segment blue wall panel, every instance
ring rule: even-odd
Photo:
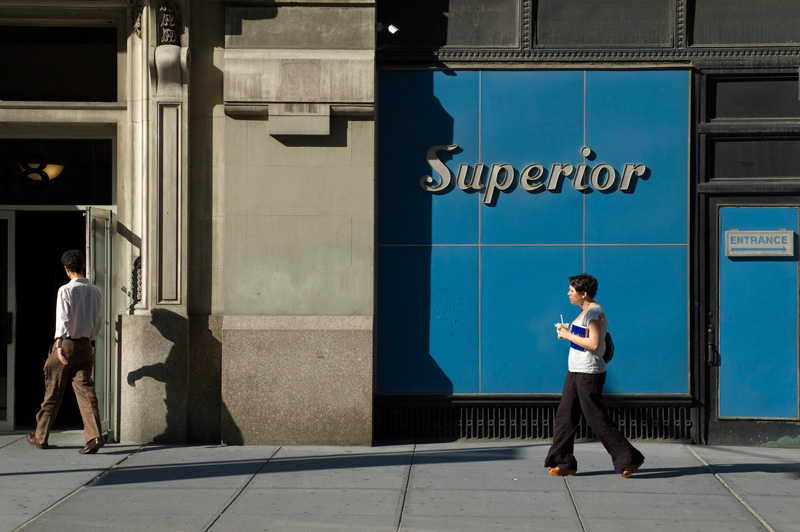
[[[723,417],[798,418],[798,265],[796,259],[740,258],[732,259],[725,256],[724,234],[726,230],[771,230],[784,229],[798,232],[798,208],[725,208],[721,210],[720,283],[720,322],[719,415]]]
[[[378,241],[382,244],[478,243],[478,194],[454,193],[435,195],[423,190],[417,183],[422,176],[432,174],[426,160],[426,152],[433,145],[459,144],[461,152],[444,152],[453,156],[445,163],[456,173],[461,162],[473,165],[477,162],[479,135],[478,119],[479,73],[470,71],[453,72],[447,75],[437,72],[407,72],[389,71],[379,73],[379,99],[378,140]]]
[[[482,391],[486,393],[561,393],[568,352],[568,343],[558,339],[554,327],[563,312],[565,319],[573,314],[575,307],[569,308],[567,272],[579,272],[582,267],[582,249],[577,246],[487,246],[482,249],[482,328],[481,347]]]
[[[385,71],[379,73],[378,109],[377,290],[377,393],[559,393],[567,367],[567,346],[555,337],[553,325],[561,313],[571,320],[578,312],[567,300],[567,277],[585,270],[597,276],[601,286],[600,301],[608,309],[619,351],[606,383],[609,393],[688,393],[688,198],[689,71]],[[587,164],[587,175],[595,165],[607,163],[614,167],[618,181],[626,163],[645,164],[649,170],[629,191],[575,190],[571,175],[555,190],[525,191],[519,184],[520,171],[533,162],[543,165],[545,183],[554,164]],[[479,162],[485,165],[484,184],[494,163],[512,165],[515,187],[496,193],[496,202],[484,204],[484,193],[469,193],[454,186],[462,162],[472,171]],[[419,178],[433,173],[424,156],[431,145],[456,144],[460,150],[439,155],[452,174],[452,186],[436,195],[420,187]],[[657,289],[658,308],[649,308],[641,295]],[[580,151],[585,144],[594,152],[585,160]]]
[[[688,141],[689,133],[690,77],[687,71],[589,71],[587,75],[586,98],[586,140],[596,157],[589,165],[608,163],[620,174],[626,163],[645,163],[649,171],[627,192],[616,191],[613,187],[609,192],[592,191],[587,196],[586,214],[587,218],[586,238],[588,243],[686,243],[688,228]],[[652,215],[655,205],[658,209],[658,216]]]
[[[609,367],[605,390],[609,393],[688,393],[688,247],[682,246],[591,246],[586,249],[586,267],[599,281],[597,300],[606,311],[609,319],[609,328],[615,343],[615,355]]]
[[[518,178],[527,164],[540,163],[548,173],[554,163],[571,164],[579,162],[583,133],[583,73],[579,71],[521,72],[482,72],[481,138],[482,142],[482,160],[487,166],[487,174],[492,163],[509,163],[514,167]],[[582,215],[583,199],[580,193],[554,193],[543,190],[529,193],[518,186],[513,192],[499,192],[495,207],[481,209],[481,241],[485,244],[580,243],[583,239]],[[565,188],[571,186],[567,178]]]
[[[378,251],[379,275],[378,291],[382,301],[377,320],[379,360],[377,366],[377,388],[380,393],[478,393],[478,385],[478,248],[474,246],[452,247],[451,246],[380,247]]]

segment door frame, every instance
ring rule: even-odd
[[[744,445],[765,444],[787,438],[800,440],[800,425],[797,420],[728,418],[719,416],[719,355],[720,257],[720,212],[723,207],[800,207],[800,194],[794,193],[783,195],[748,195],[724,194],[709,196],[705,204],[706,209],[701,218],[700,231],[705,231],[705,249],[700,255],[699,266],[702,280],[700,309],[697,338],[698,352],[705,355],[698,358],[698,367],[703,375],[703,391],[700,398],[705,406],[702,413],[704,420],[704,442],[713,445]]]
[[[103,328],[95,344],[95,352],[94,379],[97,384],[100,371],[104,380],[105,394],[98,394],[98,399],[102,430],[106,432],[116,428],[114,405],[118,404],[117,394],[118,386],[115,378],[117,368],[114,346],[114,339],[112,327],[113,295],[113,225],[114,215],[112,210],[103,207],[87,206],[84,212],[86,233],[85,237],[86,277],[103,292],[103,309],[104,313]],[[101,257],[95,245],[98,237],[94,220],[102,220],[104,224],[102,237],[104,248]],[[104,265],[104,272],[97,272],[98,263]],[[98,282],[100,273],[104,276],[102,284]],[[98,356],[104,359],[98,365]]]
[[[7,377],[5,395],[6,393],[6,419],[0,421],[0,431],[9,432],[14,430],[15,420],[15,388],[16,322],[17,315],[16,300],[16,275],[14,255],[16,247],[16,213],[11,210],[0,210],[0,218],[8,221],[7,254],[8,259],[7,270],[7,309],[0,309],[0,312],[9,312],[11,321],[11,343],[7,344]]]

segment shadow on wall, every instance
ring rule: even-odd
[[[162,433],[152,438],[154,443],[179,443],[199,439],[216,443],[220,441],[220,427],[222,419],[226,419],[227,432],[233,431],[231,439],[235,439],[238,428],[233,423],[221,398],[221,344],[213,335],[206,325],[206,331],[197,331],[202,341],[202,349],[197,349],[198,357],[194,357],[194,351],[187,348],[186,332],[188,328],[186,318],[174,312],[163,309],[154,309],[151,314],[151,323],[171,345],[165,361],[143,366],[127,374],[127,384],[133,388],[141,378],[150,378],[165,384],[166,427]],[[216,356],[217,364],[205,364],[195,358]],[[193,378],[193,369],[205,368],[202,378]],[[193,424],[201,424],[206,430],[193,431]]]
[[[226,8],[226,35],[233,36],[239,36],[243,35],[243,22],[253,20],[257,21],[261,20],[278,18],[279,7],[274,0],[263,0],[258,7]]]
[[[462,356],[460,340],[464,336],[466,315],[460,290],[461,277],[455,274],[469,248],[432,245],[453,241],[450,230],[439,223],[434,229],[433,210],[434,194],[423,190],[418,182],[421,177],[432,172],[425,156],[430,146],[454,144],[454,119],[443,106],[437,94],[433,72],[406,72],[382,71],[379,77],[378,149],[379,175],[377,221],[377,394],[450,394],[456,391],[450,373],[461,366],[456,357]],[[446,164],[459,152],[439,151],[439,160]]]

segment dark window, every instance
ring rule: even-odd
[[[108,139],[0,139],[0,204],[15,205],[108,205],[112,203],[112,141]]]
[[[520,42],[520,26],[519,0],[384,0],[377,3],[377,22],[387,28],[392,25],[400,30],[392,34],[388,29],[378,30],[378,46],[383,47],[416,48],[435,49],[446,47],[506,47],[518,47]]]
[[[662,0],[615,0],[611,1],[585,0],[539,0],[537,4],[536,31],[536,43],[542,46],[565,47],[582,46],[605,47],[629,47],[638,46],[667,47],[673,44],[674,2]]]
[[[115,28],[0,26],[0,70],[3,74],[0,80],[0,100],[25,101],[117,101],[117,34]]]
[[[713,168],[711,174],[714,178],[773,178],[800,177],[800,137],[783,137],[779,138],[759,137],[760,138],[711,139],[712,164]]]
[[[797,0],[693,0],[694,10],[689,14],[692,21],[691,38],[694,45],[751,45],[793,43],[800,41],[800,25],[798,21],[799,6]]]
[[[725,79],[711,80],[709,86],[711,103],[709,119],[722,118],[785,118],[800,117],[800,101],[798,97],[798,79],[796,75],[782,79]]]

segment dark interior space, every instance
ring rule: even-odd
[[[60,258],[64,251],[71,249],[85,250],[85,226],[83,213],[79,211],[59,212],[19,211],[16,220],[16,296],[17,302],[15,376],[15,425],[17,430],[27,430],[35,427],[35,417],[43,398],[44,388],[43,367],[54,335],[55,325],[55,299],[59,287],[69,281],[61,265]],[[68,387],[53,429],[70,429],[82,427],[81,419],[72,388]]]
[[[113,152],[112,139],[14,138],[0,140],[0,195],[4,204],[13,205],[79,205],[83,204],[108,205],[112,203],[112,181],[108,178],[112,174]]]
[[[0,99],[14,101],[89,101],[112,102],[117,101],[117,28],[93,27],[24,26],[0,26],[0,69],[4,73],[3,82],[0,86]]]

